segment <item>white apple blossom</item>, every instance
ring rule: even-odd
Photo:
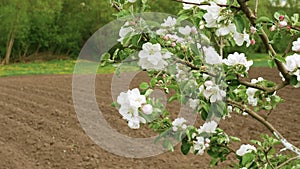
[[[287,26],[288,25],[287,21],[284,20],[279,22],[279,27],[282,28]]]
[[[220,16],[220,13],[223,8],[224,10],[224,8],[219,6],[215,3],[212,2],[211,5],[206,8],[207,11],[208,12],[203,15],[204,20],[205,18],[206,24],[205,26],[209,28],[213,28],[218,26],[218,23],[217,23]]]
[[[298,38],[296,42],[295,40],[293,43],[292,50],[296,52],[300,52],[300,38]]]
[[[128,126],[133,129],[136,129],[140,128],[140,123],[146,123],[146,120],[143,118],[139,116],[134,116],[136,117],[132,117],[129,121],[128,119]]]
[[[233,111],[233,107],[229,105],[228,107],[227,105],[227,109],[228,113],[234,112]]]
[[[193,144],[193,149],[196,153],[197,152],[198,155],[203,155],[205,150],[205,149],[209,147],[210,140],[207,138],[205,139],[204,137],[198,136],[200,137],[196,137],[196,141],[193,141],[194,145]]]
[[[211,122],[206,122],[201,126],[200,127],[197,131],[199,132],[197,133],[204,133],[202,132],[209,133],[215,133],[215,131],[218,125],[218,123],[214,121],[209,121]]]
[[[242,65],[244,65],[246,67],[246,71],[248,71],[251,65],[253,65],[253,61],[252,60],[248,61],[247,60],[244,53],[240,53],[240,54],[236,52],[233,54],[229,54],[227,59],[223,59],[223,63],[229,66]]]
[[[153,112],[153,108],[152,105],[148,104],[144,105],[142,107],[143,114],[144,113],[148,115],[152,113]]]
[[[134,29],[133,28],[129,26],[129,22],[126,22],[121,28],[119,32],[120,39],[119,37],[118,42],[122,42],[120,43],[123,44],[123,41],[127,34],[132,33],[130,32],[134,32]]]
[[[205,56],[205,59],[206,63],[213,65],[216,64],[221,64],[222,62],[222,58],[220,56],[213,47],[209,46],[210,47],[205,47],[204,45],[203,50],[203,52]]]
[[[186,123],[186,120],[182,117],[180,118],[176,118],[172,123],[172,128],[174,132],[175,130],[175,132],[179,129],[186,129],[187,127],[185,123]]]
[[[251,83],[255,84],[264,80],[262,77],[258,77],[258,79],[251,79]]]
[[[190,4],[187,3],[191,3],[199,4],[205,1],[206,0],[182,0],[182,2],[187,2],[185,3],[183,3],[183,9],[190,9],[194,7],[196,5]]]
[[[215,85],[212,81],[206,81],[204,84],[205,88],[206,87],[204,91],[203,90],[203,95],[207,98],[205,99],[210,99],[210,102],[213,103],[217,101],[222,101],[226,95],[226,92],[225,91],[220,89],[219,86]]]
[[[235,24],[231,24],[233,23],[226,25],[222,25],[221,27],[217,29],[216,34],[218,36],[225,36],[231,33],[232,31],[233,33],[236,32],[236,28]]]
[[[199,104],[199,99],[189,99],[189,105],[193,110],[196,109]]]
[[[148,42],[144,44],[143,43],[142,49],[144,49],[140,51],[138,55],[139,55],[139,60],[138,64],[143,68],[141,69],[154,70],[163,70],[167,64],[167,63],[164,59],[170,58],[172,54],[173,53],[167,52],[162,53],[161,46],[160,44],[153,44],[149,42]]]
[[[248,97],[248,103],[253,106],[257,106],[258,99],[256,98],[255,97],[256,90],[257,91],[259,90],[254,88],[249,87],[248,89],[247,87],[246,93]]]
[[[288,71],[293,72],[296,68],[300,68],[300,55],[298,54],[292,54],[294,55],[287,56],[286,59],[286,63],[284,63],[285,66]]]
[[[243,33],[235,32],[233,35],[233,37],[235,42],[238,46],[242,46],[244,42],[246,42],[246,46],[249,47],[251,43],[250,37],[249,33],[248,35],[244,29]]]
[[[122,118],[128,121],[128,123],[129,127],[134,128],[134,129],[139,128],[139,124],[140,122],[144,123],[147,121],[138,115],[138,110],[142,105],[146,103],[146,99],[144,95],[141,95],[139,90],[137,88],[133,88],[135,89],[129,90],[126,92],[121,92],[119,96],[117,98],[117,103],[120,104],[121,108],[120,106],[119,113],[124,117]]]
[[[237,155],[239,156],[243,156],[248,153],[252,153],[250,152],[255,151],[256,153],[257,150],[253,145],[245,144],[241,145],[240,147],[236,152]]]
[[[227,4],[227,0],[216,0],[216,3],[222,5],[226,5]]]
[[[128,0],[128,2],[133,3],[137,2],[135,1],[137,0]]]
[[[192,28],[191,27],[187,25],[188,26],[183,27],[179,27],[179,32],[184,35],[186,36],[191,34],[192,30]]]
[[[166,27],[171,27],[171,28],[175,26],[177,21],[176,18],[172,18],[170,15],[167,19],[164,19],[164,23],[161,24],[161,26]]]

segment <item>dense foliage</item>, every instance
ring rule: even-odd
[[[110,21],[114,19],[113,10],[110,6],[109,0],[54,0],[24,0],[20,1],[16,0],[0,0],[0,19],[1,23],[0,30],[0,61],[5,57],[10,39],[14,39],[11,56],[11,60],[15,61],[24,59],[24,57],[43,52],[59,55],[67,55],[75,57],[77,56],[86,40],[98,29]],[[171,13],[177,10],[174,6],[180,6],[178,3],[174,2],[170,6],[170,1],[163,1],[153,0],[151,6],[157,11]]]

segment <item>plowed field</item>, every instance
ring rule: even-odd
[[[209,158],[207,155],[201,156],[195,156],[191,154],[187,156],[181,155],[177,145],[175,153],[168,152],[157,156],[140,159],[136,159],[121,157],[110,153],[102,149],[90,139],[88,135],[84,132],[79,123],[75,112],[72,97],[72,75],[51,75],[45,76],[0,77],[0,169],[46,169],[50,168],[61,169],[91,169],[95,168],[104,169],[112,168],[113,169],[123,168],[130,169],[159,168],[163,169],[168,168],[182,169],[189,168],[209,168]],[[300,145],[300,89],[296,89],[289,86],[277,93],[287,101],[280,105],[272,114],[269,119],[280,132],[292,143],[299,147]],[[112,75],[98,75],[96,81],[96,99],[101,110],[108,122],[121,133],[130,135],[145,136],[151,135],[151,132],[147,133],[147,129],[133,131],[127,127],[126,123],[111,105],[112,99],[110,93]],[[227,133],[241,137],[244,141],[248,139],[257,139],[260,133],[266,131],[266,128],[251,118],[232,114],[232,118],[226,121],[221,121],[220,126],[224,128]],[[271,80],[280,79],[276,70],[261,68],[253,68],[250,73],[250,77],[257,78],[257,74],[262,74],[263,78]],[[142,73],[132,82],[132,86],[136,86],[138,82],[146,79]],[[176,105],[170,108],[176,110]],[[223,164],[218,168],[224,168]]]

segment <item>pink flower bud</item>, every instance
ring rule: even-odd
[[[255,39],[251,39],[253,40],[250,40],[250,44],[252,45],[256,44],[256,43]]]
[[[289,24],[287,27],[288,30],[291,30],[291,26]]]
[[[169,38],[169,37],[165,35],[164,37],[163,35],[163,40],[168,40]]]
[[[166,74],[164,74],[163,73],[162,78],[166,78]]]
[[[280,15],[279,18],[280,21],[283,21],[285,19],[284,15]]]
[[[270,26],[270,31],[275,31],[276,30],[276,26],[274,25],[273,24],[271,28]]]
[[[143,113],[148,114],[146,115],[150,115],[153,111],[153,109],[152,105],[148,104],[144,105],[143,105],[142,109]]]
[[[257,29],[255,27],[251,26],[250,29],[250,31],[252,34],[256,33]]]
[[[171,45],[172,47],[176,47],[176,43],[174,42],[172,42]]]

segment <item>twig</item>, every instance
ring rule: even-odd
[[[271,149],[271,147],[266,151],[264,151],[264,153],[267,163],[272,167],[270,168],[274,169],[274,167],[270,161],[268,157],[268,154]]]
[[[257,16],[257,12],[258,14],[257,10],[258,12],[258,4],[259,0],[256,0],[255,5],[254,14],[256,18]]]
[[[293,42],[295,38],[295,35],[293,35],[290,40],[288,45],[285,51],[282,56],[282,57],[286,57],[291,48]]]
[[[267,121],[262,117],[254,111],[243,104],[232,100],[228,98],[227,100],[230,105],[234,107],[236,107],[246,112],[252,117],[261,123],[274,134],[277,139],[286,147],[286,149],[290,150],[295,153],[300,157],[300,149],[296,147],[287,141],[279,132],[272,124]]]
[[[223,41],[222,35],[220,38],[220,45],[219,43],[220,49],[220,55],[223,60],[223,46],[224,48],[223,44],[224,46]]]
[[[251,24],[251,25],[255,26],[256,24],[256,17],[251,10],[247,4],[247,1],[243,0],[237,0],[239,4],[241,7],[241,9],[246,15]],[[273,47],[270,43],[269,39],[267,35],[263,29],[261,29],[261,34],[259,35],[267,50],[271,52],[271,56],[274,60],[276,53]],[[286,81],[289,82],[291,78],[290,74],[289,73],[282,62],[276,59],[275,58],[275,62],[277,66],[277,68],[282,74]]]
[[[180,3],[193,5],[197,6],[210,5],[210,3],[200,3],[190,2],[186,2],[182,0],[172,0],[175,2],[179,2]],[[240,8],[241,7],[231,5],[217,4],[218,6],[223,7],[228,7],[233,8],[239,10]]]
[[[280,83],[273,87],[267,87],[256,84],[246,81],[238,79],[240,83],[241,84],[245,86],[250,87],[261,90],[269,94],[270,93],[272,93],[281,89],[290,84],[286,81],[282,81],[284,82]]]
[[[300,159],[300,156],[297,156],[293,157],[289,159],[275,168],[275,169],[279,169],[284,166],[288,164],[290,162],[297,159]]]
[[[111,3],[113,8],[115,8],[118,12],[122,11],[122,10],[119,5],[118,5],[114,2]]]
[[[300,31],[300,28],[295,26],[293,26],[290,28],[298,31]]]

